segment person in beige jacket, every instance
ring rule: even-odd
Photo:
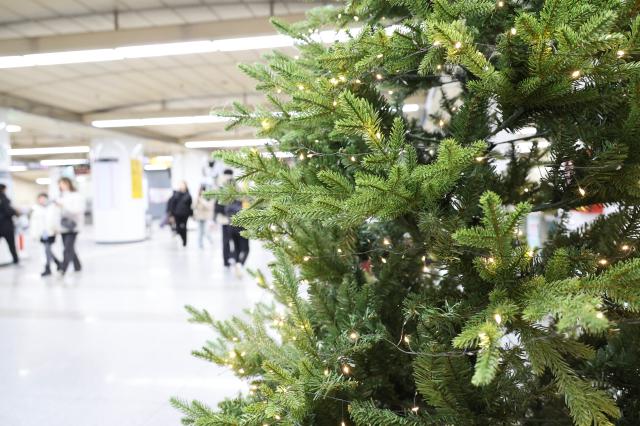
[[[213,218],[214,201],[205,197],[206,188],[203,184],[199,190],[198,195],[193,207],[194,213],[194,218],[198,224],[198,241],[200,249],[204,248],[204,239],[206,238],[210,245],[213,243],[211,235],[208,228],[209,221]]]

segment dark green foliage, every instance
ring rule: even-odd
[[[218,157],[241,170],[248,189],[225,188],[218,197],[251,199],[251,206],[233,218],[254,238],[264,240],[277,256],[269,278],[256,272],[256,282],[274,296],[274,305],[258,305],[242,318],[217,321],[207,312],[188,307],[193,321],[211,325],[218,337],[193,354],[203,359],[229,367],[251,383],[251,392],[225,401],[215,411],[197,402],[173,401],[188,425],[478,425],[634,425],[640,423],[640,258],[637,253],[640,235],[640,9],[635,2],[619,1],[353,0],[347,4],[318,8],[305,22],[292,25],[276,22],[276,28],[300,41],[300,59],[273,52],[264,64],[241,66],[266,95],[265,104],[253,110],[240,105],[222,113],[235,119],[230,126],[256,126],[259,135],[278,139],[277,149],[295,154],[294,164],[254,151],[219,153]],[[528,214],[586,207],[598,203],[618,206],[618,211],[570,233],[562,219],[544,247],[529,248],[521,227]],[[422,97],[439,94],[440,108],[428,111],[428,126],[406,118],[401,107],[413,96]],[[318,42],[316,29],[336,24],[349,34],[331,45]],[[360,31],[348,31],[357,16]],[[534,171],[541,171],[541,179],[529,179]],[[518,150],[524,141],[530,149]]]

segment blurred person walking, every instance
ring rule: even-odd
[[[213,241],[208,229],[208,224],[213,215],[214,201],[205,196],[206,186],[202,185],[199,190],[198,196],[194,205],[194,218],[198,224],[198,241],[200,249],[204,248],[204,239],[206,238],[210,245]]]
[[[227,204],[218,206],[219,211],[223,211],[223,216],[220,221],[222,225],[223,247],[223,259],[225,267],[229,267],[233,259],[238,275],[249,254],[249,240],[241,235],[244,228],[236,226],[231,223],[233,216],[243,209],[243,200],[235,200]],[[233,176],[233,171],[227,168],[223,173],[223,184],[220,186],[231,185],[236,185]]]
[[[60,209],[60,231],[64,248],[63,255],[63,260],[60,269],[61,277],[65,274],[70,264],[73,263],[74,269],[77,272],[81,271],[81,264],[75,246],[78,233],[83,223],[84,217],[85,206],[83,197],[77,191],[72,181],[66,177],[62,177],[58,182],[60,193],[60,197],[55,201]]]
[[[192,198],[189,192],[186,182],[182,181],[180,184],[177,191],[169,202],[168,207],[170,210],[170,215],[174,222],[176,232],[181,238],[183,247],[186,247],[187,243],[187,224],[189,217],[193,215],[192,204]]]
[[[4,238],[7,242],[14,264],[19,264],[19,259],[17,253],[15,241],[15,226],[13,221],[13,217],[18,215],[17,214],[16,210],[12,207],[10,199],[6,195],[6,184],[0,184],[0,239]]]
[[[173,233],[175,233],[175,225],[173,222],[172,214],[171,212],[173,209],[178,191],[173,190],[172,194],[167,201],[165,211],[165,216],[160,224],[160,228],[163,228],[164,226],[169,225]]]
[[[37,202],[32,209],[30,220],[30,230],[32,238],[42,243],[44,247],[45,257],[45,267],[41,275],[43,277],[51,275],[51,269],[50,265],[53,261],[59,271],[63,264],[53,255],[52,247],[54,243],[59,229],[60,219],[59,209],[54,204],[50,203],[47,193],[40,193],[37,198]]]

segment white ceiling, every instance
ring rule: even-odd
[[[40,100],[75,112],[86,113],[125,108],[164,101],[217,97],[231,97],[241,99],[244,93],[254,93],[253,81],[238,71],[238,63],[259,61],[264,52],[257,51],[221,52],[150,58],[131,59],[118,61],[25,68],[0,69],[0,92],[36,100]]]
[[[207,22],[214,22],[222,20],[263,17],[269,17],[272,11],[275,16],[299,13],[310,8],[307,2],[291,0],[280,0],[271,2],[263,0],[75,0],[3,0],[0,4],[0,39],[27,37],[38,37],[65,34],[114,30],[116,26],[120,29],[141,28]]]
[[[256,104],[262,98],[254,89],[255,83],[238,71],[237,64],[260,61],[265,49],[238,52],[220,52],[66,65],[55,65],[25,68],[0,69],[0,98],[34,103],[20,113],[12,113],[10,119],[23,127],[23,132],[12,134],[12,145],[22,147],[31,146],[83,144],[101,131],[84,125],[72,124],[82,130],[69,131],[69,122],[53,126],[50,120],[40,120],[32,118],[49,115],[46,105],[76,116],[79,123],[89,120],[84,116],[105,112],[116,118],[127,118],[131,112],[170,115],[207,115],[211,108],[226,107],[234,101]],[[0,5],[0,57],[4,46],[43,45],[71,37],[77,46],[85,33],[106,40],[136,29],[154,29],[156,35],[171,34],[178,28],[180,34],[189,34],[189,28],[207,28],[209,24],[219,31],[228,28],[220,24],[225,21],[234,28],[230,37],[256,34],[255,23],[267,21],[271,13],[284,17],[299,13],[319,4],[300,1],[274,0],[272,7],[269,1],[258,0],[1,0]],[[235,135],[224,134],[224,124],[201,124],[195,125],[145,127],[142,131],[152,132],[148,140],[172,140],[176,146],[185,140],[241,136],[249,136],[251,129],[236,131]],[[159,153],[176,149],[169,143],[151,145]],[[32,51],[12,52],[10,54],[28,54]],[[186,36],[180,39],[163,41],[188,41]],[[282,49],[293,54],[294,49]]]

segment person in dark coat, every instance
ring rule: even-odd
[[[188,190],[187,185],[185,181],[181,182],[177,191],[170,201],[168,207],[170,210],[170,214],[175,226],[176,233],[180,236],[184,247],[187,245],[187,222],[189,217],[193,215],[192,204],[192,198]]]
[[[243,209],[243,204],[241,200],[235,200],[225,205],[221,204],[216,204],[216,213],[220,213],[223,218],[219,221],[222,225],[223,249],[223,261],[225,267],[229,267],[233,258],[237,271],[238,273],[246,261],[249,251],[249,240],[241,235],[244,228],[236,226],[231,223],[233,216]],[[221,186],[231,185],[235,185],[233,177],[233,170],[227,168],[223,173],[223,182]]]
[[[172,194],[167,201],[166,206],[165,212],[165,216],[160,224],[160,229],[167,225],[169,225],[174,233],[175,231],[175,225],[173,222],[171,212],[173,208],[176,198],[178,191],[173,190]]]
[[[13,221],[13,217],[18,215],[16,211],[11,205],[11,202],[6,194],[6,184],[0,184],[0,239],[4,238],[6,240],[13,259],[13,264],[19,264],[19,259],[17,253],[15,242],[15,226]]]
[[[249,240],[240,234],[245,229],[231,224],[232,217],[240,211],[242,210],[242,200],[235,200],[225,206],[225,216],[228,218],[229,224],[223,226],[223,258],[225,266],[229,266],[231,258],[235,260],[236,269],[237,268],[243,267],[249,253]],[[233,250],[231,250],[230,243],[233,243]]]

